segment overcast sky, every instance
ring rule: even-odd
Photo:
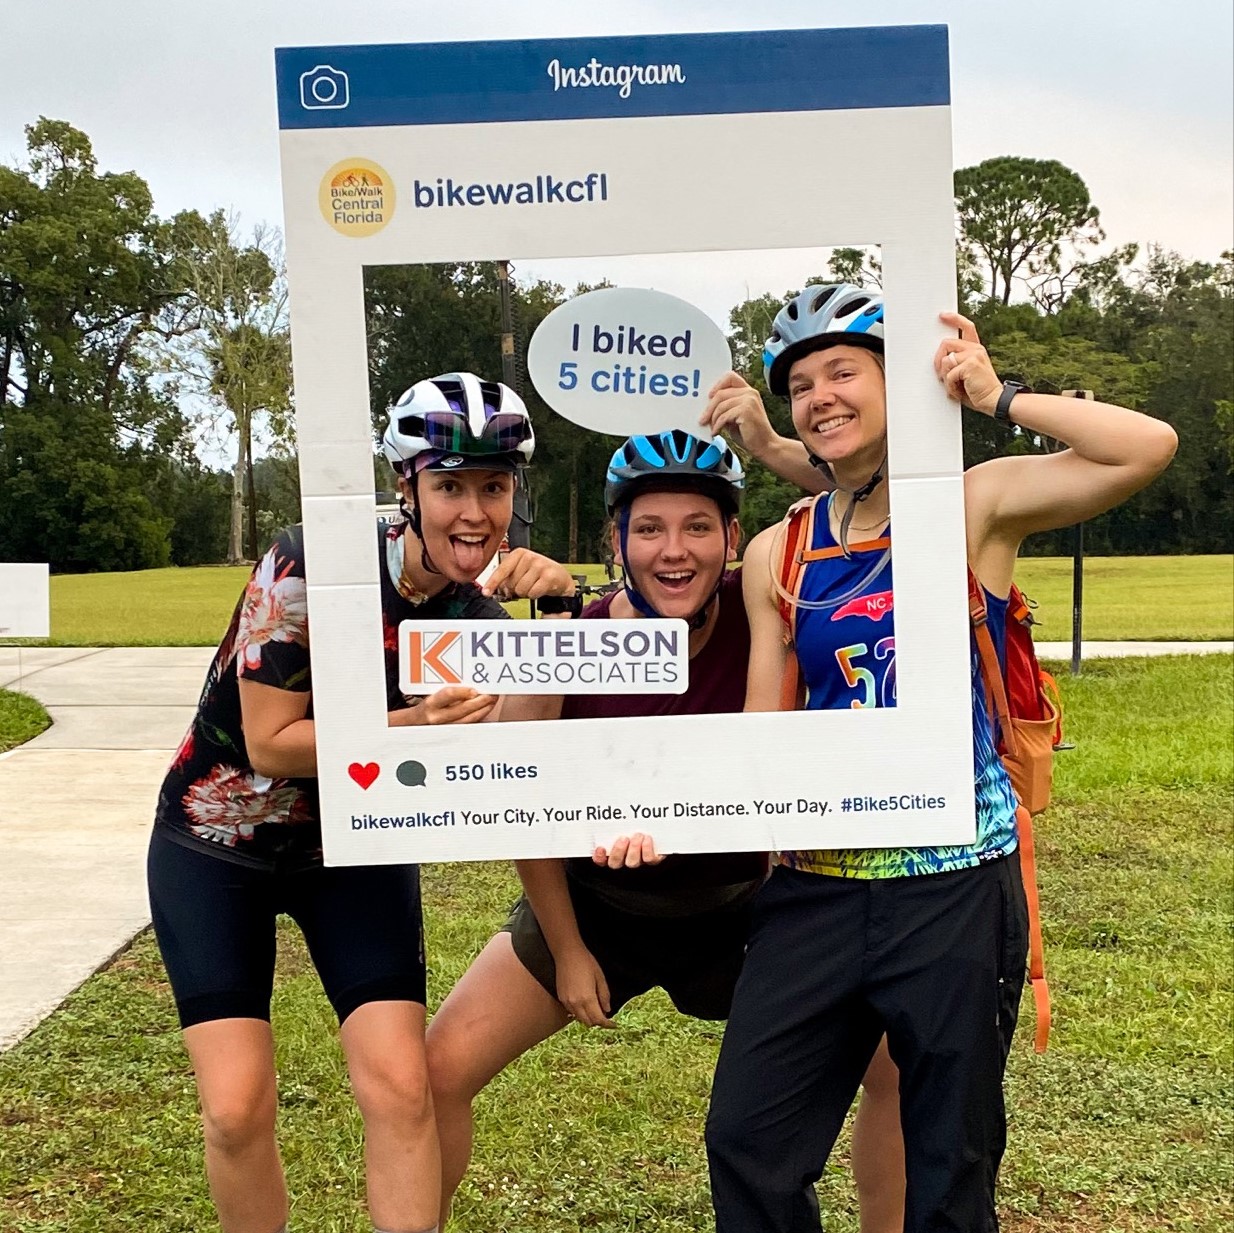
[[[103,169],[138,171],[151,184],[160,214],[187,208],[235,207],[247,222],[281,222],[272,50],[277,46],[620,34],[807,26],[946,22],[951,28],[955,152],[960,167],[1000,154],[1060,159],[1085,178],[1112,242],[1155,240],[1196,259],[1212,259],[1234,242],[1234,125],[1232,121],[1234,24],[1230,0],[1184,0],[1170,7],[1119,0],[1045,0],[1011,5],[985,0],[890,0],[873,7],[823,0],[708,0],[525,0],[519,5],[468,0],[365,0],[360,4],[297,0],[0,0],[0,159],[13,164],[23,153],[23,126],[42,114],[67,120],[90,134]]]

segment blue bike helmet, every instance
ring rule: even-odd
[[[720,437],[706,442],[679,429],[656,434],[631,436],[613,455],[606,474],[605,501],[608,514],[616,519],[623,561],[627,554],[630,506],[635,497],[650,492],[699,492],[715,500],[726,522],[738,514],[745,483],[744,472],[739,459]],[[638,590],[628,571],[623,571],[625,593],[636,610],[649,618],[661,616]],[[724,579],[722,573],[716,587],[690,622],[692,629],[702,625]]]
[[[678,429],[651,435],[639,435],[628,438],[611,458],[606,476],[605,503],[610,516],[640,493],[652,491],[700,491],[712,496],[727,515],[736,514],[740,506],[745,480],[741,462],[721,438],[705,441]]]
[[[774,319],[771,334],[765,343],[763,358],[765,379],[770,392],[787,397],[789,371],[795,361],[810,353],[838,343],[859,345],[882,354],[884,343],[884,302],[881,294],[845,283],[809,286],[783,307]]]

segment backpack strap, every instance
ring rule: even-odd
[[[1031,815],[1022,804],[1016,810],[1016,827],[1022,877],[1027,907],[1029,935],[1028,977],[1033,994],[1036,1016],[1034,1050],[1042,1054],[1047,1049],[1051,1020],[1050,994],[1044,971],[1044,948],[1041,924],[1034,834]],[[981,585],[970,568],[968,572],[970,618],[979,655],[988,711],[992,723],[996,721],[1005,746],[1014,754],[1017,747],[1004,680],[988,625],[988,608]],[[1012,595],[1018,609],[1014,612],[1009,609],[1008,617],[1023,621],[1028,614],[1027,606],[1013,586]]]
[[[1017,752],[1017,744],[1010,718],[1010,710],[1003,676],[988,623],[988,610],[981,585],[970,567],[968,576],[970,619],[979,656],[985,690],[987,709],[992,725],[996,725],[995,735],[1013,755]]]
[[[1041,924],[1033,826],[1029,811],[1021,805],[1017,810],[1016,820],[1022,879],[1027,903],[1029,932],[1028,977],[1033,994],[1036,1016],[1034,1051],[1043,1054],[1048,1047],[1051,1019],[1051,1000],[1044,970],[1044,948]]]
[[[778,597],[778,609],[787,629],[786,636],[790,641],[795,637],[796,605],[785,597],[784,591],[795,600],[798,596],[805,563],[805,552],[813,541],[817,501],[810,500],[797,503],[791,508],[785,521],[785,534],[782,541],[780,562],[776,571],[782,589]]]
[[[785,534],[782,541],[780,560],[776,572],[782,590],[777,599],[777,606],[785,626],[783,637],[787,649],[780,689],[780,710],[798,710],[801,704],[801,681],[799,660],[795,648],[796,605],[785,597],[784,591],[795,600],[799,593],[805,562],[805,550],[813,540],[817,501],[812,499],[798,503],[791,508],[785,523]]]
[[[837,558],[844,555],[844,549],[837,544],[826,548],[803,550],[800,554],[802,564]],[[891,545],[890,536],[884,536],[872,541],[867,541],[850,548],[850,555],[860,552],[883,551],[889,549]]]
[[[1054,711],[1056,717],[1052,743],[1053,747],[1057,750],[1063,740],[1062,721],[1062,705],[1060,692],[1055,678],[1048,672],[1039,668],[1038,672],[1041,691]]]

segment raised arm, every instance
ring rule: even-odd
[[[998,594],[1006,592],[1019,543],[1032,533],[1076,524],[1114,507],[1151,482],[1171,462],[1178,438],[1169,424],[1123,407],[1053,395],[1021,392],[1009,403],[1012,421],[1027,431],[1056,439],[1069,447],[1055,454],[1003,456],[970,469],[965,476],[966,521],[970,562],[983,582]],[[953,399],[981,413],[993,416],[1003,387],[971,322],[955,314],[941,314],[942,322],[960,330],[960,338],[944,340],[935,355],[935,371]]]
[[[742,569],[743,594],[750,628],[751,644],[744,711],[775,711],[780,709],[781,682],[788,654],[785,632],[772,582],[773,563],[782,549],[785,532],[783,523],[760,532],[750,543],[745,553]]]
[[[801,441],[780,436],[771,424],[759,393],[735,372],[729,372],[710,390],[708,403],[698,421],[714,434],[724,433],[735,443],[780,477],[810,493],[818,493],[829,487],[823,475],[809,461],[809,454]]]

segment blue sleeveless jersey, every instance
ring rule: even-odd
[[[806,709],[838,709],[895,706],[895,646],[892,565],[889,548],[855,547],[849,559],[840,554],[805,564],[801,575],[800,598],[826,607],[796,609],[795,645],[806,690]],[[822,874],[860,878],[898,877],[959,869],[1008,855],[1016,847],[1015,820],[1017,801],[991,734],[977,648],[970,634],[970,667],[972,683],[977,836],[974,844],[912,849],[852,849],[784,852],[781,859],[793,867]],[[1004,664],[1006,601],[986,592],[990,627],[1000,663]],[[811,548],[821,550],[837,548],[825,509],[818,509]]]

